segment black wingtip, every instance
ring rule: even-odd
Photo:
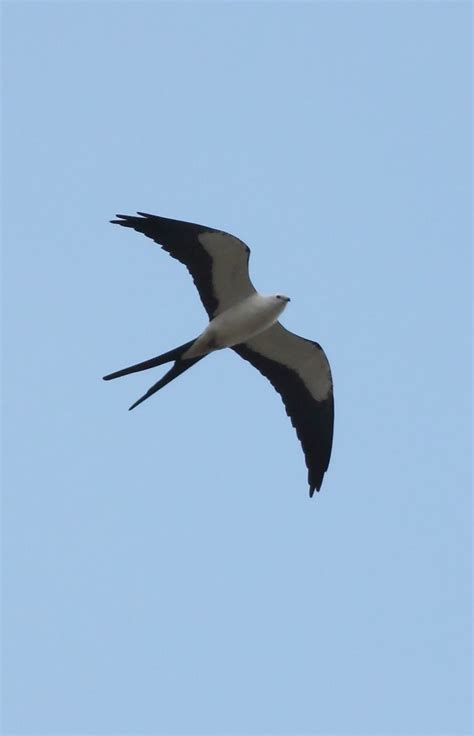
[[[138,218],[134,215],[128,215],[117,213],[115,217],[119,219],[113,219],[109,221],[112,224],[116,224],[124,226],[129,226],[133,223],[139,222],[143,219],[148,218],[153,218],[154,216],[148,213],[142,212],[137,212]]]
[[[117,213],[114,217],[119,218],[121,219],[113,219],[109,221],[112,224],[124,225],[127,221],[127,220],[130,216]]]

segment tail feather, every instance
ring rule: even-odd
[[[161,355],[150,359],[125,368],[109,374],[102,378],[107,381],[133,373],[146,370],[150,368],[156,367],[171,361],[179,360],[184,353],[191,347],[195,340],[191,340],[191,341]]]
[[[131,406],[130,405],[129,410],[133,409],[173,380],[190,368],[206,355],[202,355],[196,358],[192,358],[187,360],[177,361],[171,369],[140,398]]]

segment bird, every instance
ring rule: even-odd
[[[330,460],[333,438],[334,416],[333,382],[328,358],[318,343],[290,332],[277,320],[291,300],[283,294],[263,295],[257,292],[250,279],[248,267],[250,248],[234,235],[218,229],[137,211],[137,216],[119,214],[109,222],[142,233],[183,264],[191,275],[209,319],[208,325],[195,339],[160,355],[103,376],[106,381],[173,362],[171,369],[128,409],[132,410],[205,357],[218,350],[230,348],[256,368],[268,380],[279,394],[302,447],[308,472],[309,496],[320,490]]]

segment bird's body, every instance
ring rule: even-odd
[[[240,302],[217,314],[209,323],[202,333],[188,350],[183,354],[182,358],[187,359],[204,355],[214,350],[233,346],[246,341],[266,330],[277,321],[279,316],[287,305],[289,299],[280,295],[276,296],[264,296],[256,292]]]
[[[254,366],[267,378],[282,397],[286,409],[302,445],[308,469],[308,478],[311,497],[315,489],[319,491],[331,454],[334,412],[332,380],[329,364],[322,348],[316,343],[289,332],[277,320],[290,300],[284,295],[263,296],[255,290],[248,273],[249,248],[237,238],[227,233],[204,226],[142,213],[137,216],[118,215],[113,223],[132,228],[147,235],[185,265],[193,278],[209,317],[209,324],[197,338],[164,354],[105,376],[108,380],[174,361],[173,367],[137,401],[129,409],[134,408],[203,358],[216,350],[229,347]]]

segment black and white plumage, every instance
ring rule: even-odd
[[[333,433],[334,411],[332,378],[329,364],[323,350],[317,343],[298,336],[284,328],[277,320],[290,299],[282,295],[264,296],[256,291],[249,277],[248,266],[250,251],[247,245],[233,235],[205,226],[142,213],[137,216],[119,215],[112,222],[138,231],[151,238],[172,256],[184,264],[191,274],[210,321],[205,330],[195,339],[164,354],[105,376],[104,381],[174,361],[170,371],[129,409],[132,409],[214,350],[229,347],[259,370],[271,383],[280,395],[302,446],[308,471],[310,495],[319,490],[330,459]]]

